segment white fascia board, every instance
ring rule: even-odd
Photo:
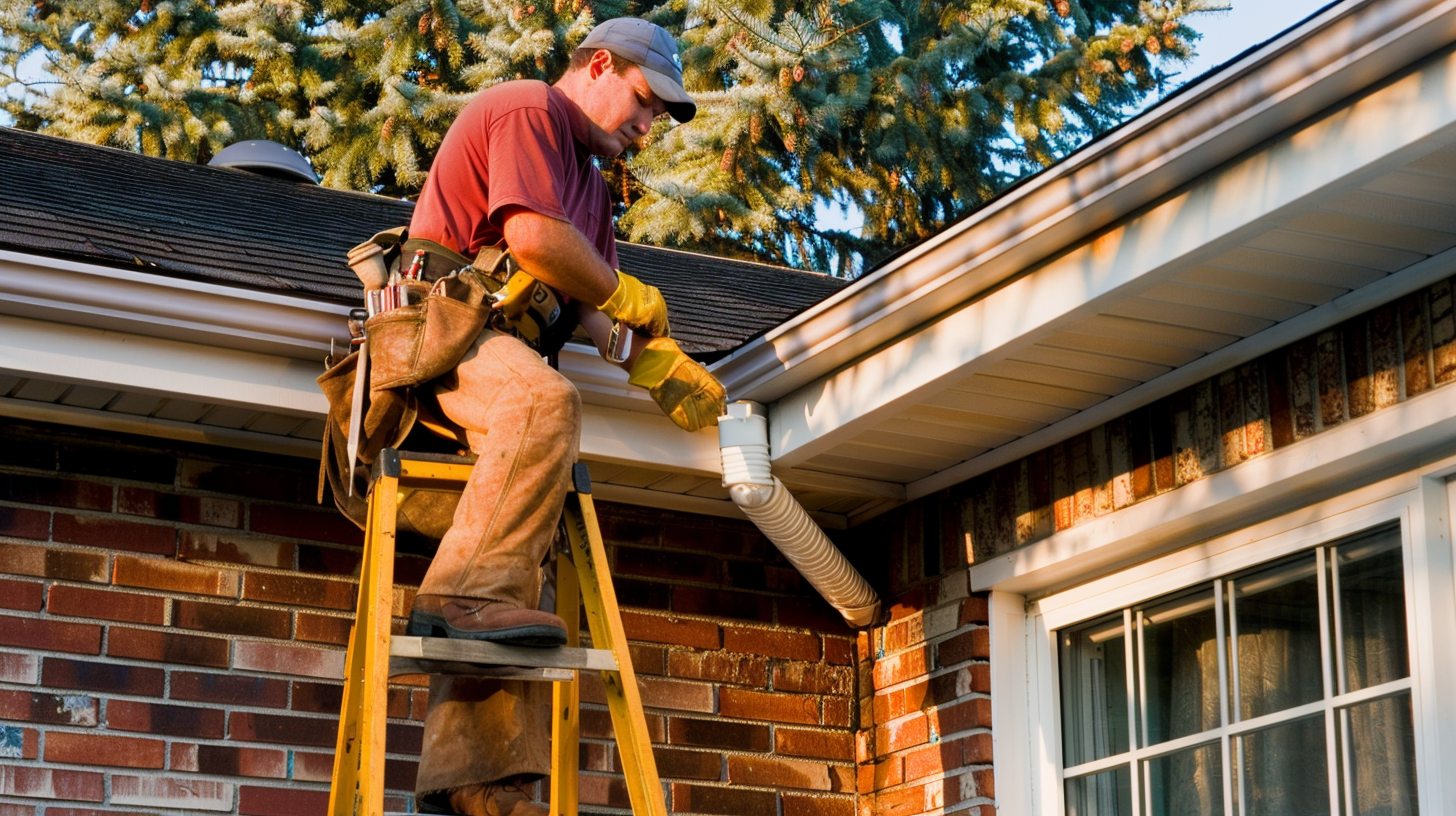
[[[992,289],[1087,236],[1408,65],[1456,40],[1456,0],[1366,0],[1334,6],[1236,63],[1157,106],[868,275],[855,284],[745,346],[712,367],[731,393],[768,404]]]
[[[1157,281],[1162,270],[1232,246],[1263,229],[1269,221],[1306,208],[1317,194],[1361,183],[1370,173],[1400,165],[1449,142],[1456,117],[1456,58],[1450,54],[1209,176],[1192,187],[958,311],[780,399],[771,406],[771,443],[775,467],[793,467],[974,372],[975,368],[1005,359],[1059,325],[1093,315],[1108,302]]]
[[[347,306],[320,301],[55,258],[0,250],[0,313],[120,331],[318,362],[329,352],[331,338],[340,347],[347,346]]]
[[[1376,412],[1190,484],[973,565],[970,569],[971,588],[1034,595],[1085,581],[1123,565],[1132,564],[1243,527],[1287,509],[1297,508],[1448,457],[1456,450],[1456,400],[1450,386],[1443,386],[1400,404]],[[1386,480],[1392,491],[1409,490],[1417,481],[1414,475],[1406,482]]]
[[[307,362],[301,359],[79,325],[0,315],[0,371],[14,376],[36,378],[167,396],[306,417],[323,416],[328,405],[315,380],[322,371],[321,361]]]

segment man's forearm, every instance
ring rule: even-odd
[[[617,286],[616,273],[581,233],[570,223],[524,209],[517,209],[507,215],[503,227],[505,238],[512,255],[523,271],[554,289],[593,307],[600,305],[610,298]]]

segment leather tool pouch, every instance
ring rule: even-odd
[[[490,295],[494,288],[471,268],[465,268],[438,280],[432,286],[421,282],[403,283],[411,292],[411,302],[373,316],[366,321],[365,330],[371,360],[369,385],[372,391],[421,385],[453,369],[468,350],[491,317],[492,305]]]

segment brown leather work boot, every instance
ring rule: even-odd
[[[450,790],[449,801],[455,813],[467,816],[547,816],[548,809],[532,801],[527,789],[528,785],[517,776],[485,785],[476,784]]]
[[[419,595],[414,602],[406,632],[409,636],[440,637],[480,640],[523,646],[550,647],[563,645],[566,641],[565,625],[561,618],[549,612],[522,609],[500,601],[433,595]]]

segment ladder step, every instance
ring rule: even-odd
[[[485,666],[473,663],[434,661],[411,658],[391,657],[389,665],[389,677],[420,674],[468,676],[542,682],[562,682],[574,679],[575,670],[555,668],[533,668],[502,666]]]
[[[615,671],[619,668],[612,651],[571,647],[533,648],[470,640],[406,636],[394,636],[390,642],[391,675],[415,673],[429,673],[430,664],[466,664],[470,666],[512,670],[557,670],[553,676],[487,673],[471,668],[443,673],[463,673],[524,679],[571,679],[570,670]]]

